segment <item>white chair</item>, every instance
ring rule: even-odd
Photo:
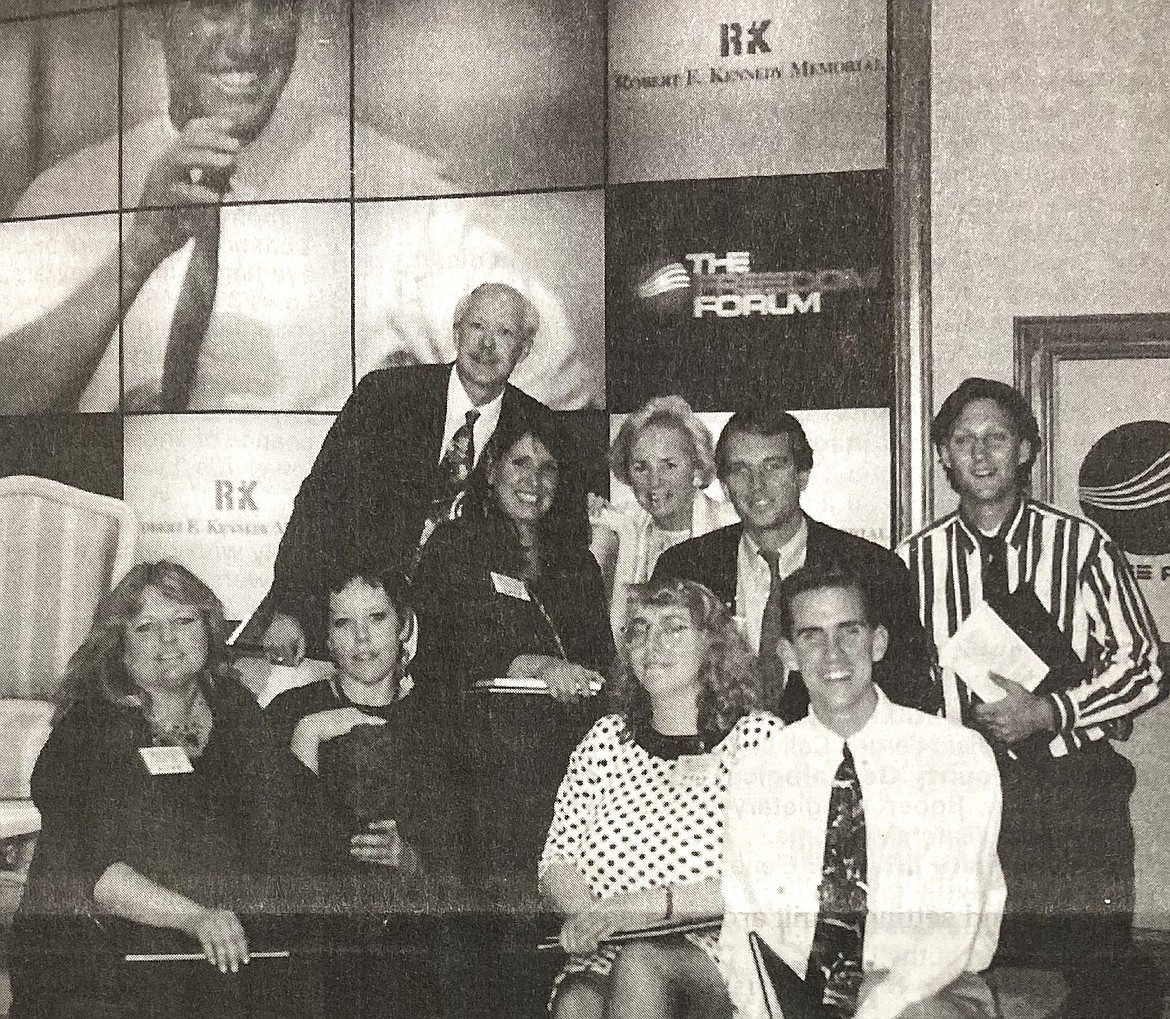
[[[125,503],[34,476],[0,477],[0,840],[0,853],[8,857],[9,871],[0,871],[0,918],[10,914],[19,898],[40,819],[29,797],[29,780],[34,762],[48,736],[57,688],[69,659],[88,633],[98,602],[130,568],[137,529],[136,517]]]

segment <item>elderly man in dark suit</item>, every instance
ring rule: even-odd
[[[456,363],[375,370],[362,379],[328,433],[312,469],[301,486],[275,562],[273,585],[265,602],[274,612],[264,636],[265,649],[274,660],[297,663],[308,648],[320,648],[327,595],[324,585],[332,564],[359,556],[410,570],[435,524],[453,514],[469,474],[496,427],[510,419],[552,414],[545,406],[507,383],[510,375],[530,349],[540,321],[531,303],[511,286],[495,282],[481,284],[457,304],[454,320]]]
[[[802,426],[791,414],[771,408],[736,412],[724,429],[716,446],[716,473],[742,521],[684,542],[662,553],[654,574],[694,580],[708,586],[743,622],[744,632],[765,669],[783,689],[779,711],[789,722],[807,714],[808,693],[797,673],[787,677],[777,652],[780,639],[779,582],[806,564],[836,564],[854,571],[861,579],[876,616],[889,633],[889,651],[874,672],[876,682],[894,702],[934,712],[938,705],[930,669],[930,647],[915,610],[908,571],[893,553],[869,541],[810,519],[799,504],[813,465],[813,453]]]

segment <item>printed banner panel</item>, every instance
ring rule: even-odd
[[[355,143],[355,192],[358,197],[463,193],[602,185],[604,181],[605,133],[604,47],[605,7],[603,0],[417,0],[408,3],[359,0],[355,9],[354,65]]]
[[[0,24],[0,217],[15,216],[27,217],[110,211],[118,209],[117,139],[118,115],[118,14],[116,10]],[[0,0],[0,15],[34,13],[17,0],[15,10],[5,11],[5,0]],[[108,162],[93,153],[112,153]],[[60,4],[53,7],[84,6]]]
[[[891,314],[891,243],[888,176],[883,172],[632,185],[611,188],[607,196],[607,405],[611,412],[629,412],[654,395],[677,393],[700,411],[719,411],[768,400],[788,408],[889,407],[893,397]]]
[[[512,375],[511,382],[557,411],[605,406],[604,197],[600,190],[554,194],[524,194],[476,198],[360,203],[355,210],[355,321],[357,377],[373,369],[406,364],[448,362],[454,359],[453,317],[458,300],[484,282],[505,282],[515,287],[533,303],[541,321],[531,349]]]
[[[609,100],[610,181],[620,182],[829,172],[886,167],[886,4],[877,0],[843,0],[833,4],[791,1],[711,5],[699,0],[611,0],[610,11],[608,96]]]
[[[326,415],[203,415],[128,416],[125,421],[125,498],[138,515],[141,530],[136,548],[137,562],[169,558],[189,567],[222,598],[228,619],[242,619],[256,607],[271,584],[273,562],[299,486],[311,466],[332,419]]]

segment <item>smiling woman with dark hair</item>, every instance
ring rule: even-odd
[[[587,698],[599,685],[614,653],[599,569],[589,552],[584,495],[568,467],[568,453],[557,430],[542,420],[519,421],[497,429],[468,485],[461,517],[438,527],[426,546],[413,583],[419,622],[419,649],[414,671],[420,695],[450,719],[467,773],[463,784],[471,817],[466,872],[472,884],[496,881],[530,884],[557,785],[570,751],[589,724]],[[552,698],[514,697],[505,702],[489,694],[476,693],[476,684],[504,678],[544,682]]]

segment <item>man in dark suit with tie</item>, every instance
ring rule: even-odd
[[[450,515],[477,458],[498,425],[514,418],[552,414],[545,406],[507,383],[511,373],[530,349],[540,320],[530,302],[511,286],[488,282],[474,289],[456,307],[454,327],[457,355],[454,365],[426,365],[377,370],[363,377],[328,433],[312,469],[301,486],[275,561],[273,585],[266,601],[274,612],[263,641],[271,658],[292,663],[300,660],[307,648],[321,648],[327,593],[324,585],[332,564],[359,555],[409,570],[434,525]]]
[[[654,574],[694,580],[708,586],[742,621],[746,637],[777,686],[785,686],[779,709],[791,721],[807,713],[808,694],[796,673],[786,682],[777,651],[780,640],[778,582],[805,564],[838,564],[860,575],[877,618],[889,633],[889,650],[875,671],[875,679],[892,701],[932,712],[939,706],[931,678],[929,645],[915,610],[908,571],[892,552],[868,541],[809,518],[799,503],[813,465],[813,453],[801,424],[789,413],[769,408],[737,412],[724,428],[716,447],[716,468],[719,479],[742,521],[681,543],[661,555]]]

